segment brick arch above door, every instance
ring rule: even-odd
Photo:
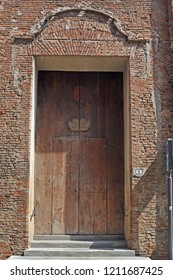
[[[65,9],[61,9],[52,12],[40,21],[34,24],[28,33],[24,34],[14,31],[13,38],[13,42],[16,44],[23,44],[27,45],[27,50],[29,54],[34,55],[68,55],[66,56],[74,55],[97,56],[133,56],[137,45],[142,45],[142,49],[146,44],[149,38],[145,38],[140,34],[135,34],[130,31],[125,29],[119,19],[114,17],[110,12],[100,11],[100,10],[76,8],[67,8]]]
[[[94,21],[98,23],[106,23],[112,33],[116,36],[117,32],[129,42],[145,42],[150,39],[141,34],[143,33],[135,33],[127,29],[123,24],[120,19],[111,12],[107,10],[103,10],[99,9],[99,10],[91,8],[73,7],[66,7],[64,8],[60,8],[52,10],[39,21],[33,24],[33,25],[28,32],[23,33],[18,30],[13,32],[13,37],[14,41],[19,39],[21,40],[25,40],[29,39],[33,41],[37,38],[43,33],[45,29],[49,28],[54,23],[63,19],[64,20],[70,18],[74,18],[78,19],[85,18]],[[67,25],[67,30],[70,27]]]

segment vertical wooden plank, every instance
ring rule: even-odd
[[[97,95],[97,73],[93,72],[88,72],[86,73],[80,73],[79,77],[80,81],[80,106],[79,110],[80,118],[83,118],[90,121],[91,122],[91,126],[89,130],[85,132],[80,132],[80,138],[91,137],[96,137],[97,135],[97,109],[96,105]]]
[[[67,179],[66,190],[67,188],[65,200],[66,201],[65,210],[65,224],[66,222],[65,233],[68,234],[78,234],[78,213],[79,207],[78,209],[79,200],[78,195],[79,197],[79,161],[78,163],[79,157],[79,140],[77,139],[69,139],[67,143],[66,142],[67,147],[67,151],[68,155],[67,160]]]
[[[124,160],[123,162],[124,154],[124,147],[123,124],[123,90],[122,85],[123,85],[121,73],[105,73],[104,76],[106,77],[100,79],[100,81],[104,81],[103,87],[106,93],[106,100],[107,98],[106,107],[106,112],[107,128],[106,130],[108,146],[108,184],[107,199],[108,215],[107,219],[108,227],[108,234],[123,234],[124,215],[123,211],[124,201]]]
[[[79,107],[80,103],[79,90],[79,74],[75,72],[55,72],[54,89],[54,131],[52,136],[54,137],[53,166],[53,219],[52,223],[53,234],[76,234],[78,231],[78,144],[79,132],[71,131],[67,123],[72,122],[75,118],[79,119]]]
[[[89,73],[80,73],[80,97],[81,101],[80,106],[80,117],[89,120],[91,123],[91,127],[89,131],[84,132],[80,132],[80,150],[81,154],[80,165],[80,186],[79,209],[79,233],[96,234],[106,233],[106,181],[106,172],[106,155],[104,152],[103,144],[100,145],[104,139],[96,139],[99,137],[104,137],[103,130],[104,132],[104,110],[103,105],[105,104],[103,101],[105,95],[100,96],[99,85],[99,80],[98,73],[91,72]],[[105,159],[101,160],[101,153],[104,158]],[[102,172],[103,176],[99,176]],[[100,169],[103,168],[103,173]]]
[[[66,181],[66,176],[67,178],[66,170],[66,166],[67,154],[64,146],[62,141],[57,139],[58,140],[54,139],[53,150],[53,167],[52,165],[53,171],[53,185],[52,206],[52,234],[64,234],[65,232],[65,223],[64,219],[65,205],[65,201]]]
[[[79,234],[94,234],[93,229],[93,221],[94,217],[93,214],[93,206],[94,202],[93,195],[92,191],[88,191],[88,192],[83,190],[79,190]],[[83,189],[87,188],[87,187],[83,182]],[[89,184],[89,188],[91,187]]]
[[[52,199],[52,136],[53,126],[52,117],[53,95],[52,91],[54,78],[54,73],[52,72],[40,71],[38,78],[37,110],[36,129],[36,139],[35,162],[35,199],[34,203],[35,207],[35,217],[34,221],[35,225],[35,234],[51,234],[51,225],[52,213],[51,209]]]
[[[54,104],[55,108],[54,113],[54,127],[55,127],[53,136],[56,137],[77,137],[79,136],[79,132],[74,132],[70,130],[68,126],[68,122],[73,120],[75,118],[79,118],[79,108],[80,104],[79,93],[79,74],[76,72],[55,72],[54,91]]]
[[[46,153],[37,153],[36,158],[36,165],[35,194],[35,220],[34,218],[35,226],[35,234],[48,234],[48,235],[52,233],[51,226],[52,215],[51,211],[52,205],[52,155],[53,154],[49,153],[44,152]]]
[[[102,86],[99,81],[100,80],[100,76],[98,72],[88,72],[86,73],[80,73],[80,97],[81,101],[80,106],[80,116],[81,118],[85,118],[91,121],[91,127],[89,131],[87,132],[82,132],[80,133],[80,137],[104,138],[105,137],[106,123],[105,112],[106,96],[106,92],[104,92],[100,89],[100,85]]]
[[[79,201],[79,234],[106,234],[106,182],[107,178],[106,169],[107,164],[106,153],[106,140],[101,138],[100,139],[96,138],[80,139],[80,178]]]
[[[53,160],[53,194],[52,217],[52,234],[78,234],[78,141],[70,139],[60,139],[56,138],[58,139],[54,139]]]
[[[107,208],[106,201],[107,191],[106,189],[101,192],[95,192],[94,195],[94,202],[93,219],[94,219],[93,226],[93,233],[96,234],[107,234]],[[101,173],[100,176],[102,176]]]
[[[100,82],[100,79],[104,78],[99,74],[101,73],[97,73],[97,100],[96,104],[97,120],[97,137],[107,138],[106,137],[106,102],[106,91],[102,91],[101,85],[102,87],[102,82],[104,82],[104,80]]]

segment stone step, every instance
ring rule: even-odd
[[[24,256],[13,256],[9,259],[39,259],[67,259],[72,260],[81,259],[85,260],[104,259],[141,259],[141,257],[135,256],[135,251],[127,249],[127,243],[125,240],[123,235],[35,235],[33,239],[30,243],[30,248],[24,251]],[[149,259],[144,257],[143,257],[143,259]]]
[[[124,235],[34,235],[33,240],[69,240],[88,241],[105,240],[124,240]]]
[[[122,249],[96,249],[87,249],[81,248],[83,249],[77,248],[55,248],[31,248],[24,251],[24,256],[41,257],[62,257],[66,258],[71,257],[97,257],[102,257],[103,259],[106,257],[111,257],[127,256],[125,257],[135,256],[135,252],[134,250]]]
[[[104,249],[124,248],[128,247],[127,246],[127,242],[124,240],[114,240],[116,241],[109,240],[101,240],[89,241],[85,241],[79,240],[81,241],[73,240],[34,240],[30,242],[30,247],[33,248],[77,248]]]
[[[76,257],[70,256],[72,257],[59,257],[41,256],[17,256],[13,255],[7,260],[65,260],[100,260],[110,260],[110,257],[105,257],[105,255],[103,259],[103,257],[88,257],[84,256]],[[141,256],[113,256],[112,255],[111,260],[150,260],[150,258],[149,257]]]

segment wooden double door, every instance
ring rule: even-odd
[[[35,173],[35,234],[123,234],[124,177],[123,126],[123,78],[122,73],[76,72],[40,71],[38,75],[37,109],[36,130]]]

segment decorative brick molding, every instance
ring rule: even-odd
[[[14,41],[21,40],[33,40],[38,37],[41,32],[47,27],[55,21],[58,21],[64,18],[73,17],[74,17],[78,20],[82,18],[94,19],[96,21],[100,21],[108,24],[113,33],[118,31],[120,34],[126,38],[128,42],[144,42],[149,41],[140,34],[135,34],[132,32],[126,31],[122,26],[121,21],[114,17],[112,13],[94,9],[88,8],[71,8],[67,7],[65,8],[60,8],[55,10],[33,26],[28,34],[20,33],[14,33]],[[68,29],[68,25],[67,24],[66,29]],[[106,40],[106,38],[103,39]]]

